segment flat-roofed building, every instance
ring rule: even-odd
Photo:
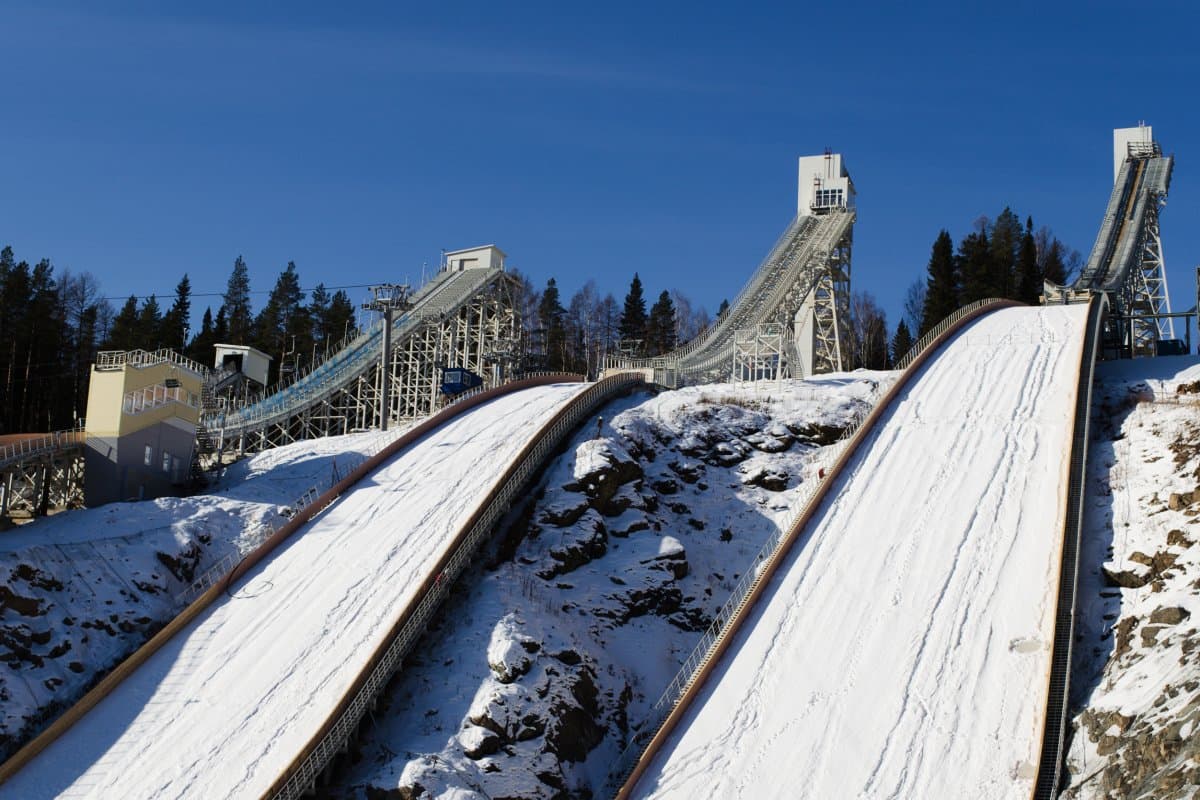
[[[145,350],[100,352],[91,372],[85,430],[85,502],[88,507],[121,500],[134,500],[181,493],[190,476],[200,414],[202,388],[207,368],[168,349],[149,353]]]

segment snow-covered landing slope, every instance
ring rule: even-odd
[[[237,586],[225,601],[217,604],[162,649],[88,715],[0,789],[1,797],[260,797],[323,722],[456,533],[534,433],[585,385],[572,384],[535,388],[500,398],[446,424],[367,478]]]
[[[1006,309],[984,317],[959,334],[905,391],[845,473],[808,534],[797,544],[713,674],[639,783],[637,797],[851,798],[1028,797],[1039,751],[1061,538],[1065,471],[1086,306]]]

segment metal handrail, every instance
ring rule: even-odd
[[[347,357],[340,359],[332,357],[303,379],[251,405],[231,411],[220,411],[206,416],[204,424],[211,429],[223,429],[226,435],[263,426],[326,398],[371,368],[379,356],[377,341],[382,341],[382,321],[343,352]],[[496,279],[499,270],[469,270],[445,275],[469,277],[463,279],[454,277],[426,284],[427,293],[408,311],[394,321],[395,340],[416,330],[431,317],[440,317],[460,307],[489,282]],[[431,308],[426,304],[457,283],[461,291],[450,294],[448,302]]]
[[[856,218],[853,209],[842,209],[820,217],[799,216],[794,219],[762,265],[757,269],[731,306],[728,313],[688,343],[667,354],[643,359],[627,359],[616,356],[608,358],[610,367],[629,369],[673,369],[691,374],[702,374],[732,358],[734,350],[732,343],[737,330],[748,326],[759,319],[754,312],[778,307],[791,287],[791,283],[780,278],[795,266],[807,264],[818,254],[829,251]],[[694,360],[697,355],[711,349],[717,350],[698,362]],[[766,298],[760,297],[766,291]]]
[[[5,466],[45,454],[76,448],[84,442],[85,421],[81,420],[72,428],[23,439],[14,443],[0,446],[0,466]]]
[[[1047,681],[1046,711],[1038,770],[1032,794],[1033,800],[1052,800],[1058,796],[1063,777],[1065,740],[1070,722],[1068,703],[1077,600],[1078,558],[1082,535],[1086,486],[1086,469],[1094,372],[1108,306],[1108,296],[1100,294],[1093,296],[1089,310],[1084,344],[1079,368],[1067,488],[1062,551],[1050,669]]]
[[[649,714],[615,762],[602,789],[602,794],[616,796],[668,716],[691,687],[700,671],[712,658],[716,648],[727,634],[729,626],[740,614],[760,577],[763,567],[777,557],[779,549],[787,540],[786,535],[797,522],[814,510],[815,501],[819,501],[820,481],[810,481],[801,485],[800,495],[787,522],[769,537],[731,592],[730,596],[718,611],[712,623],[683,662],[676,674],[652,706]],[[902,371],[909,369],[918,356],[961,320],[986,306],[1005,301],[995,298],[987,298],[962,307],[943,320],[919,339],[897,366]],[[876,409],[883,396],[876,392],[870,405],[858,411],[837,442],[821,451],[810,463],[820,469],[826,469],[840,458],[864,422]]]
[[[207,377],[211,368],[167,348],[151,352],[140,349],[125,351],[102,351],[97,354],[95,369],[102,371],[114,370],[125,366],[140,369],[164,363],[172,363],[185,368],[203,377]]]

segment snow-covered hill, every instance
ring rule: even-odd
[[[329,793],[356,797],[550,798],[587,797],[603,782],[630,729],[662,691],[768,535],[791,519],[800,483],[817,479],[810,461],[819,448],[835,440],[846,423],[893,375],[861,372],[769,387],[714,385],[622,400],[603,410],[604,424],[589,423],[545,474],[535,498],[515,516],[488,569],[462,584],[460,597],[426,638],[425,648],[397,678],[353,767]]]
[[[1200,366],[1194,356],[1101,364],[1095,389],[1084,547],[1081,552],[1079,601],[1080,613],[1072,702],[1080,708],[1068,762],[1072,775],[1067,797],[1173,800],[1200,796],[1200,391]]]
[[[280,525],[290,504],[312,485],[327,485],[335,468],[342,472],[382,444],[380,433],[366,433],[299,443],[260,454],[233,465],[213,494],[133,503],[116,503],[93,509],[65,512],[0,534],[0,758],[6,757],[174,616],[185,605],[178,596],[192,578],[269,527]]]

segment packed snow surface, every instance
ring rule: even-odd
[[[0,789],[0,797],[246,797],[262,795],[321,725],[460,528],[534,433],[585,386],[574,384],[531,389],[500,398],[446,424],[366,478],[170,642],[86,716]]]
[[[815,524],[794,547],[723,658],[638,785],[636,797],[1028,798],[1035,773],[1043,718],[1064,511],[1062,498],[1086,306],[1005,309],[983,317],[954,338],[905,390],[843,475]]]

